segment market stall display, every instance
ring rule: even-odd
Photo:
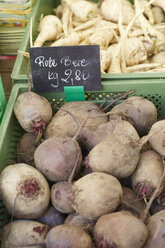
[[[12,75],[14,84],[0,128],[0,231],[1,235],[0,242],[1,248],[11,247],[78,248],[149,248],[153,247],[164,248],[165,240],[165,133],[165,100],[164,55],[165,35],[163,31],[165,19],[163,0],[136,0],[132,1],[124,0],[103,0],[98,3],[84,0],[63,0],[56,2],[49,0],[37,0],[32,11],[33,21],[29,21],[19,51]],[[94,88],[85,88],[81,68],[85,68],[88,73],[92,72],[96,74],[93,63],[86,58],[83,52],[83,59],[76,52],[71,55],[64,49],[60,52],[64,45],[69,51],[70,47],[81,50],[79,46],[94,45],[101,49],[99,55],[95,62],[99,63],[99,72],[94,82],[89,80]],[[65,64],[64,71],[57,66]],[[35,87],[34,80],[38,81],[39,88]],[[77,93],[76,100],[69,96]],[[41,88],[44,84],[52,87]],[[64,76],[58,77],[61,70]],[[74,76],[79,79],[76,85]],[[96,88],[97,83],[101,84],[100,88]],[[90,63],[91,69],[87,68]]]

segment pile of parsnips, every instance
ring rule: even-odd
[[[60,5],[54,10],[55,15],[49,15],[45,16],[40,20],[38,28],[39,34],[34,43],[34,47],[39,47],[43,45],[45,41],[52,41],[51,46],[89,45],[100,45],[101,67],[102,73],[110,73],[149,72],[164,72],[165,50],[165,0],[153,0],[149,1],[145,0],[135,0],[133,5],[127,0],[105,0],[95,3],[91,1],[79,0],[62,0]]]

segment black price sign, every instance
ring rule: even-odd
[[[98,45],[90,45],[88,46],[74,46],[52,47],[39,47],[29,49],[30,54],[30,58],[32,73],[33,83],[35,92],[39,92],[41,93],[46,92],[63,91],[65,86],[84,86],[84,91],[94,91],[101,90],[101,82],[100,59],[100,51]]]

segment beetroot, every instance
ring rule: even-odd
[[[53,185],[51,189],[51,201],[53,206],[61,212],[64,213],[72,213],[74,210],[71,205],[68,198],[69,194],[71,190],[71,186],[68,182],[64,181],[63,182],[59,182]]]
[[[1,248],[5,248],[9,247],[12,248],[19,247],[21,248],[24,244],[24,247],[39,248],[41,247],[38,245],[37,244],[44,241],[45,238],[48,230],[47,229],[45,225],[40,223],[36,221],[28,220],[16,220],[18,221],[14,221],[4,226],[2,232]],[[30,246],[30,244],[36,244],[35,246]]]
[[[52,109],[50,104],[47,99],[33,92],[25,92],[21,94],[20,94],[17,99],[14,106],[14,112],[17,119],[20,124],[25,131],[30,132],[34,132],[38,135],[42,135],[43,130],[50,121],[52,118]]]
[[[149,100],[139,96],[132,96],[123,101],[122,103],[115,106],[111,111],[110,119],[116,118],[119,116],[131,122],[137,131],[140,136],[146,135],[150,129],[153,124],[157,121],[157,110],[154,104]]]
[[[97,245],[98,248],[104,248],[102,247],[109,248],[141,248],[147,239],[148,233],[147,227],[145,225],[142,221],[133,215],[129,212],[125,211],[120,211],[122,212],[117,212],[104,215],[99,218],[95,226],[94,230],[94,234]]]
[[[147,241],[143,248],[156,248],[156,247],[160,248],[164,248],[165,246],[165,210],[163,210],[159,212],[151,216],[151,217],[147,226],[148,226],[149,234]]]
[[[76,176],[79,172],[82,161],[82,156],[80,148],[77,142],[71,138],[66,138],[53,136],[53,137],[46,140],[41,144],[39,145],[34,154],[34,159],[36,168],[42,172],[46,177],[48,179],[51,181],[55,182],[68,180],[72,172],[75,165],[76,163],[76,169],[75,174]]]
[[[125,210],[129,211],[133,214],[138,217],[138,216],[140,217],[141,212],[144,211],[144,210],[146,206],[143,200],[142,199],[138,199],[138,198],[134,191],[131,189],[127,187],[123,187],[122,190],[123,188],[123,194],[122,203],[120,207],[120,210]]]
[[[105,138],[108,136],[114,135],[124,135],[122,134],[129,136],[133,141],[137,141],[140,139],[138,134],[136,130],[133,126],[132,124],[127,121],[120,119],[116,119],[118,120],[110,120],[109,122],[99,125],[97,129],[93,132],[92,133],[89,129],[85,128],[82,129],[79,135],[79,142],[81,142],[86,148],[89,151],[95,147],[98,144]]]
[[[143,152],[141,153],[137,168],[136,169],[132,176],[132,186],[134,190],[139,197],[139,198],[143,198],[145,197],[149,198],[151,197],[159,182],[159,181],[163,174],[163,165],[161,157],[155,152],[151,150],[147,150],[149,151]]]
[[[77,212],[81,215],[91,220],[95,220],[96,219],[102,215],[108,213],[108,212],[112,212],[118,207],[121,202],[122,197],[123,193],[122,188],[119,181],[114,177],[108,174],[99,172],[93,172],[81,178],[75,182],[74,183],[72,187],[72,191],[70,197],[71,204],[72,206],[75,210]]]
[[[66,218],[64,223],[69,225],[73,225],[81,227],[84,231],[85,230],[90,233],[93,233],[93,229],[96,221],[87,219],[87,218],[75,212],[70,214],[69,214],[67,218]]]
[[[50,206],[47,210],[42,216],[35,220],[39,222],[53,227],[54,226],[63,224],[65,220],[66,216],[60,212],[55,208],[52,206]]]
[[[164,157],[165,155],[165,148],[164,150],[165,142],[165,120],[160,120],[153,124],[150,130],[149,134],[153,134],[152,133],[154,134],[149,138],[149,142],[153,150],[154,150],[162,156]]]
[[[105,138],[90,151],[85,162],[86,166],[88,166],[93,170],[91,171],[104,172],[110,174],[118,178],[125,178],[129,176],[133,173],[137,166],[140,154],[140,149],[139,145],[136,140],[133,140],[132,138],[125,134],[115,133],[117,134],[112,134],[108,136]]]
[[[96,104],[88,101],[73,101],[71,102],[65,103],[60,109],[54,116],[52,120],[47,127],[45,133],[45,138],[48,138],[53,136],[68,137],[72,137],[74,136],[78,129],[78,125],[76,122],[69,113],[75,116],[79,122],[80,123],[81,123],[88,117],[93,117],[88,119],[85,125],[90,131],[94,131],[99,125],[108,121],[108,117],[104,116],[100,117],[100,115],[104,113]],[[65,110],[69,112],[70,113],[63,111],[61,110]]]
[[[47,209],[49,204],[50,196],[50,191],[49,186],[46,180],[42,174],[37,170],[33,167],[26,164],[20,163],[18,164],[10,165],[5,168],[2,172],[0,178],[0,191],[2,200],[8,211],[10,213],[19,218],[34,219],[40,217]]]
[[[77,226],[68,225],[64,224],[65,225],[60,225],[53,228],[48,233],[44,242],[46,244],[46,248],[65,248],[69,247],[74,248],[91,248],[92,246],[92,242],[90,237],[84,230]]]
[[[25,133],[21,138],[18,144],[17,149],[17,162],[20,163],[25,163],[34,166],[34,152],[38,146],[41,142],[41,140],[37,142],[36,141],[36,135],[33,133]]]

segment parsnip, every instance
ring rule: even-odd
[[[137,37],[143,35],[143,31],[139,28],[135,28],[137,27],[134,28],[134,26],[129,32],[128,35],[129,38],[133,37]]]
[[[147,17],[148,18],[151,25],[155,24],[154,23],[154,18],[152,10],[151,5],[150,5],[146,7],[145,7],[148,2],[147,0],[140,0],[139,2],[142,9],[144,8],[144,13]]]
[[[141,16],[144,11],[144,9],[141,9],[138,1],[135,0],[136,8],[135,15],[126,28],[125,32],[123,32],[121,38],[120,37],[121,49],[120,47],[121,54],[118,56],[122,57],[120,58],[121,62],[122,72],[128,72],[126,65],[126,63],[124,55],[124,49],[126,40],[129,32],[133,26],[137,21],[137,18],[138,20],[139,16]],[[148,4],[147,2],[147,6],[151,4],[152,4],[153,1],[155,1],[155,0],[151,0]],[[119,3],[119,5],[120,8],[119,9],[121,13],[121,8]],[[120,19],[120,14],[119,17]],[[143,31],[145,34],[144,30]],[[142,26],[142,23],[141,24]]]
[[[62,25],[60,19],[56,16],[52,15],[48,15],[44,17],[40,20],[40,22],[38,28],[39,34],[37,38],[34,43],[34,47],[41,47],[45,41],[48,41],[55,40],[58,35],[62,33]]]
[[[110,66],[111,61],[112,59],[112,55],[114,50],[113,50],[116,45],[117,47],[117,44],[112,44],[114,45],[109,46],[107,50],[100,50],[101,67],[101,72],[104,73],[105,73]]]
[[[58,8],[53,9],[54,12],[57,17],[60,18],[62,17],[62,14],[63,8],[61,4],[56,7]]]
[[[121,70],[120,61],[121,63],[121,58],[120,54],[121,50],[121,44],[119,43],[118,42],[114,48],[111,60],[111,64],[108,70],[108,73],[119,73],[123,72]]]
[[[153,27],[144,16],[142,13],[140,16],[139,14],[138,20],[144,33],[144,35],[149,35],[150,37],[154,37],[156,41],[155,42],[155,52],[156,52],[159,46],[165,43],[165,35],[162,34],[162,33],[155,29]],[[140,5],[138,0],[133,1],[135,2],[136,14],[139,13],[140,13],[141,9]]]
[[[130,73],[134,72],[147,71],[154,68],[160,68],[162,65],[159,63],[145,63],[148,61],[145,61],[141,64],[135,65],[128,67],[127,68],[128,72]]]
[[[153,55],[154,52],[155,42],[150,36],[141,36],[139,37],[142,42],[147,53],[147,55],[149,58],[152,54]]]
[[[164,13],[165,11],[165,1],[163,0],[155,0],[153,3],[154,6],[157,6],[163,9]]]
[[[60,20],[62,20],[62,24],[64,35],[67,36],[70,24],[70,18],[72,14],[71,15],[71,11],[69,7],[68,5],[67,7],[67,3],[64,7],[63,5],[62,19]]]
[[[165,22],[165,15],[163,10],[161,9],[163,8],[157,7],[153,7],[152,10],[154,19],[154,23],[156,24],[160,23]]]
[[[73,14],[74,15],[82,21],[84,21],[84,22],[88,20],[91,16],[96,16],[98,15],[97,4],[93,2],[82,0],[78,0],[80,1],[77,1],[71,5],[70,6],[71,10]]]
[[[100,10],[102,15],[105,19],[116,23],[118,22],[119,10],[119,5],[118,1],[110,0],[104,0],[101,5]],[[127,24],[131,21],[134,16],[134,12],[132,4],[128,1],[126,0],[122,0],[122,10],[123,8],[122,14],[123,24]]]
[[[164,65],[165,68],[165,51],[164,51],[162,52],[161,52],[153,56],[151,62],[154,63],[159,63]]]
[[[112,41],[113,35],[113,31],[112,33],[111,29],[95,29],[95,32],[89,36],[88,40],[90,45],[99,45],[100,47],[100,49],[107,49],[108,45],[109,46],[111,39]]]
[[[154,28],[165,35],[165,22],[163,23],[161,23],[154,25]]]
[[[137,37],[134,37],[126,39],[124,50],[124,54],[127,67],[128,66],[135,65],[140,63],[146,60],[147,58],[147,53],[145,48],[141,40]]]
[[[52,46],[67,46],[78,45],[81,39],[81,37],[78,33],[74,32],[71,33],[67,36],[58,40],[57,40],[50,45]]]

